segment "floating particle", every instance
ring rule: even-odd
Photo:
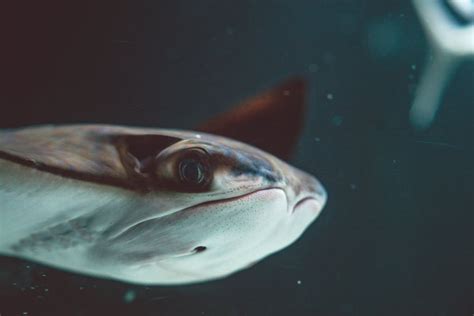
[[[308,67],[308,71],[311,72],[317,72],[319,70],[319,66],[316,64],[309,64]]]
[[[323,59],[324,63],[329,64],[333,63],[335,61],[335,57],[332,53],[328,52],[327,52],[323,54]]]
[[[332,118],[331,122],[334,126],[338,127],[342,124],[343,120],[343,117],[338,115],[337,115]]]
[[[371,55],[375,58],[381,60],[398,56],[403,44],[403,30],[402,32],[401,22],[394,19],[380,19],[369,25],[368,33],[368,48]]]
[[[333,94],[329,93],[328,95],[327,93],[327,99],[332,100],[333,100],[334,97]]]
[[[301,280],[297,280],[297,284],[300,285],[302,284],[302,281]]]
[[[133,290],[128,290],[124,295],[123,300],[124,298],[125,303],[130,303],[134,301],[136,297],[136,292]]]

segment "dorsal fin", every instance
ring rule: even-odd
[[[303,124],[305,103],[306,85],[304,80],[300,78],[294,78],[270,90],[243,102],[239,105],[231,110],[211,119],[198,127],[197,130],[208,133],[215,134],[231,138],[253,145],[274,155],[282,159],[288,159],[296,143]]]

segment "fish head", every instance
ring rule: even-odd
[[[120,274],[134,282],[172,284],[195,282],[223,277],[244,268],[293,243],[318,216],[326,201],[326,193],[321,183],[312,176],[291,166],[268,153],[246,144],[219,136],[183,132],[178,141],[165,148],[148,161],[141,172],[146,174],[149,190],[142,198],[145,204],[136,217],[127,215],[126,225],[120,225],[105,243],[98,244],[95,252],[98,259],[112,261],[122,268],[112,274]]]

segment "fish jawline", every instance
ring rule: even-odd
[[[136,227],[140,225],[159,218],[180,212],[184,212],[200,207],[219,204],[227,203],[235,201],[252,195],[258,192],[277,189],[284,191],[282,188],[276,187],[270,187],[262,189],[254,190],[250,192],[240,195],[232,197],[204,202],[193,205],[172,213],[169,213],[163,216],[161,213],[159,216],[150,217],[132,224],[122,230],[111,237],[112,240],[126,233]]]

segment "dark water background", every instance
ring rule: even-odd
[[[310,86],[306,124],[292,164],[316,175],[327,187],[330,201],[321,216],[296,244],[253,267],[223,280],[190,286],[170,287],[143,287],[66,273],[29,262],[4,257],[0,259],[0,315],[7,315],[332,315],[384,315],[469,316],[474,313],[473,155],[474,63],[464,63],[449,84],[436,120],[426,132],[415,132],[408,122],[408,111],[427,53],[427,42],[411,3],[407,1],[352,1],[348,0],[278,1],[222,1],[98,1],[19,2],[3,10],[2,71],[0,128],[44,123],[93,122],[190,129],[200,121],[223,111],[236,102],[274,85],[292,75],[304,75]]]

